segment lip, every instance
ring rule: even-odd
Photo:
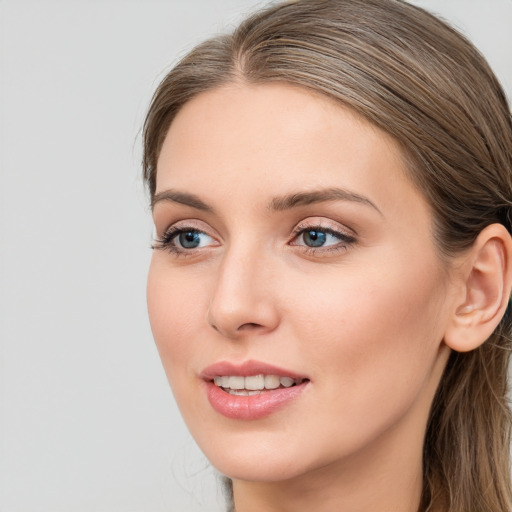
[[[223,361],[214,364],[207,367],[201,372],[200,377],[204,380],[208,401],[214,410],[227,418],[239,420],[254,420],[266,417],[289,404],[298,398],[308,386],[310,381],[307,377],[277,366],[253,360],[249,360],[239,364]],[[260,394],[248,396],[231,395],[213,383],[213,377],[226,375],[235,376],[252,376],[261,374],[266,375],[277,375],[281,377],[289,377],[295,379],[306,379],[302,383],[286,388],[279,388],[265,391]]]
[[[204,380],[211,380],[216,376],[228,375],[231,376],[253,376],[262,374],[265,375],[277,375],[281,377],[289,377],[295,379],[301,378],[304,379],[308,379],[308,377],[277,366],[262,362],[253,360],[249,360],[239,364],[237,364],[225,361],[221,361],[213,364],[207,367],[201,372],[200,377]]]

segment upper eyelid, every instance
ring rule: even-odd
[[[311,217],[301,221],[297,223],[293,229],[293,233],[297,234],[304,230],[309,229],[319,228],[352,237],[356,237],[358,236],[357,232],[353,229],[347,226],[336,221],[320,217]]]
[[[191,231],[205,235],[218,243],[218,237],[211,234],[208,231],[191,226],[187,225],[181,227],[174,224],[167,228],[164,232],[162,236],[164,238],[175,239],[179,234],[189,232]]]
[[[197,219],[181,219],[183,220],[174,221],[170,224],[167,225],[161,230],[156,229],[157,233],[161,232],[160,233],[164,236],[170,232],[173,231],[187,230],[187,229],[196,231],[207,234],[209,236],[213,236],[209,231],[217,232],[213,228],[204,222]]]
[[[323,231],[339,240],[338,245],[354,244],[357,240],[355,236],[346,233],[340,230],[335,230],[324,227],[318,226],[312,226],[309,228],[299,229],[294,235],[289,244],[293,246],[301,246],[304,244],[292,243],[299,239],[301,235],[309,230],[315,230],[315,228]],[[321,246],[317,248],[311,247],[311,249],[318,250],[323,250],[331,246]]]

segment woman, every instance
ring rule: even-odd
[[[144,173],[151,195],[156,238],[148,283],[148,306],[153,333],[176,400],[192,434],[213,465],[229,478],[236,511],[497,511],[512,510],[509,468],[510,414],[506,400],[510,318],[506,313],[512,284],[511,208],[512,204],[512,122],[504,94],[483,58],[461,35],[421,9],[397,0],[301,0],[278,4],[251,16],[230,35],[210,39],[190,52],[159,85],[147,115],[144,134]]]

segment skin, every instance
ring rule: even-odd
[[[156,201],[152,210],[158,240],[172,227],[200,230],[201,247],[174,252],[157,240],[148,278],[148,306],[153,333],[173,392],[190,431],[214,467],[233,479],[237,512],[268,511],[370,511],[417,512],[422,484],[422,445],[429,408],[450,351],[442,341],[460,290],[453,272],[440,259],[431,236],[432,216],[426,201],[407,176],[400,149],[389,136],[331,100],[285,84],[260,85],[232,84],[200,95],[186,104],[172,123],[158,160]],[[209,405],[200,372],[217,361],[243,362],[251,359],[273,364],[310,378],[307,389],[295,400],[263,419],[244,421],[225,418]],[[283,196],[337,187],[363,197],[373,204],[351,198],[329,200],[282,209],[268,208]],[[351,242],[330,235],[325,246],[311,250],[301,229],[329,229],[349,237]],[[211,209],[200,208],[164,197],[170,190],[195,196]]]

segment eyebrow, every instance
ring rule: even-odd
[[[383,215],[379,208],[369,199],[364,196],[344,189],[336,188],[329,188],[315,191],[301,192],[275,198],[269,203],[269,209],[275,211],[281,211],[291,209],[297,207],[323,202],[341,200],[354,202],[369,206],[376,210],[381,215]]]
[[[153,209],[155,205],[160,202],[166,201],[173,202],[185,205],[203,211],[209,212],[213,212],[213,208],[204,202],[197,196],[193,194],[186,193],[173,190],[166,190],[159,193],[154,196],[151,202],[151,208]]]
[[[381,215],[383,215],[379,208],[369,199],[364,196],[344,189],[336,188],[329,188],[315,191],[299,192],[273,198],[268,205],[268,209],[272,211],[283,211],[312,204],[324,202],[341,200],[354,202],[369,206],[376,210]],[[151,204],[152,210],[155,205],[160,202],[167,201],[182,204],[206,212],[213,213],[214,209],[194,194],[169,189],[154,195]]]

